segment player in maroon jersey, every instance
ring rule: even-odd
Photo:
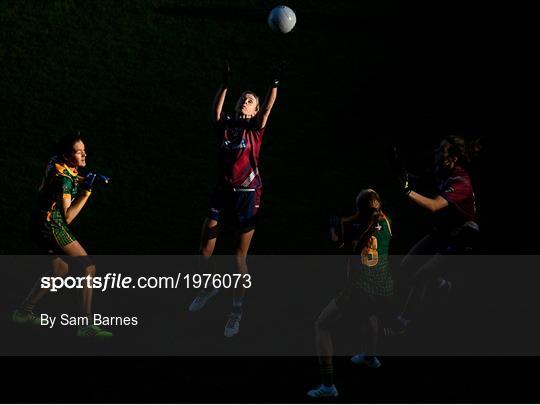
[[[211,207],[202,229],[200,250],[201,258],[201,268],[211,269],[210,262],[216,243],[218,233],[224,223],[228,223],[235,229],[235,255],[237,271],[241,274],[248,274],[248,269],[246,259],[255,228],[255,219],[261,203],[262,183],[258,167],[260,150],[267,122],[276,99],[282,66],[276,70],[264,101],[260,105],[258,96],[253,91],[244,91],[236,103],[234,115],[225,114],[222,110],[227,93],[230,68],[226,62],[223,74],[223,82],[215,97],[212,110],[212,120],[214,124],[218,143],[219,177],[211,199]],[[243,284],[234,289],[232,309],[224,333],[226,337],[231,337],[239,333],[239,325],[242,315],[242,308],[245,291]],[[207,301],[217,294],[218,289],[212,287],[201,290],[189,308],[192,313],[203,308]]]
[[[432,199],[412,190],[406,169],[400,168],[400,181],[404,191],[410,200],[434,214],[434,226],[432,232],[419,241],[409,252],[401,264],[402,273],[410,275],[403,285],[409,290],[393,329],[399,332],[404,332],[411,316],[414,316],[413,303],[418,308],[423,302],[427,291],[430,286],[443,289],[450,289],[451,283],[441,277],[440,271],[444,261],[444,255],[455,254],[469,254],[477,244],[479,233],[475,196],[471,179],[465,168],[479,149],[478,141],[469,142],[462,137],[453,135],[443,139],[435,153],[435,177],[438,194]]]

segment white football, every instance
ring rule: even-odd
[[[294,27],[296,23],[296,16],[293,10],[286,6],[278,6],[272,9],[268,17],[268,23],[271,29],[276,32],[285,34],[291,31]]]

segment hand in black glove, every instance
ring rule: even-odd
[[[409,195],[412,191],[410,181],[410,176],[407,170],[403,168],[399,171],[398,178],[402,191],[407,195]]]
[[[401,188],[406,195],[409,195],[412,190],[411,187],[411,182],[416,176],[410,174],[405,168],[399,156],[396,144],[392,144],[388,150],[388,157],[391,168],[394,173],[398,176],[398,180]]]

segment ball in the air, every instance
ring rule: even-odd
[[[294,27],[296,23],[296,16],[293,10],[286,6],[278,6],[272,9],[268,17],[268,23],[271,29],[276,32],[285,34],[291,31]]]

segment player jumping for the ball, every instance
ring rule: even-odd
[[[356,325],[366,324],[368,333],[366,352],[352,357],[351,361],[356,364],[364,364],[371,368],[378,368],[381,364],[376,356],[380,316],[386,313],[393,291],[393,281],[388,268],[388,255],[390,240],[392,235],[390,221],[382,211],[380,197],[374,190],[368,189],[360,192],[356,200],[356,214],[347,218],[337,218],[332,225],[331,235],[333,241],[344,247],[349,256],[347,265],[348,281],[346,286],[321,312],[315,324],[316,334],[316,344],[322,380],[322,385],[308,392],[308,396],[314,398],[338,396],[338,392],[334,384],[332,329],[342,317]]]
[[[86,166],[86,160],[87,156],[82,137],[78,133],[64,136],[57,145],[56,154],[47,165],[45,175],[39,189],[39,205],[32,216],[31,227],[31,236],[40,247],[44,254],[50,255],[52,264],[52,275],[65,278],[70,270],[78,272],[85,277],[93,277],[97,270],[83,247],[68,227],[79,214],[87,202],[92,192],[93,185],[100,181],[108,181],[107,177],[94,173],[89,173],[84,177],[79,176],[78,169]],[[20,324],[40,325],[40,318],[34,314],[34,308],[50,289],[41,287],[41,277],[19,308],[15,310],[12,316],[13,321]],[[92,324],[92,288],[84,282],[81,291],[81,315],[88,318],[88,325],[79,326],[77,333],[78,337],[87,337],[99,339],[112,338],[112,333],[104,330]]]
[[[432,232],[419,241],[408,253],[400,266],[406,278],[404,285],[408,292],[395,323],[390,330],[400,333],[405,332],[407,326],[424,301],[428,287],[432,286],[436,288],[448,290],[451,286],[450,281],[445,280],[440,272],[444,259],[444,255],[455,254],[469,254],[478,242],[479,229],[474,191],[471,179],[465,167],[480,149],[478,141],[468,142],[464,137],[452,135],[443,139],[435,153],[435,176],[438,193],[434,198],[427,197],[413,190],[408,172],[401,166],[399,178],[403,190],[411,201],[434,214],[434,227]]]
[[[247,274],[248,270],[246,259],[255,228],[255,219],[261,203],[262,183],[258,167],[260,150],[268,119],[276,99],[282,66],[275,72],[264,102],[260,105],[258,96],[253,91],[244,91],[237,102],[234,116],[223,113],[222,110],[227,93],[230,70],[228,63],[225,63],[222,84],[215,97],[212,109],[212,119],[216,132],[219,150],[218,154],[220,171],[217,184],[212,195],[210,212],[203,224],[200,244],[201,268],[213,270],[210,263],[219,231],[224,223],[230,223],[235,231],[235,249],[236,271],[241,274]],[[240,285],[234,289],[232,308],[224,331],[225,337],[232,337],[239,332],[245,289]],[[211,287],[201,290],[188,309],[194,313],[203,308],[207,301],[217,294],[218,290]]]

